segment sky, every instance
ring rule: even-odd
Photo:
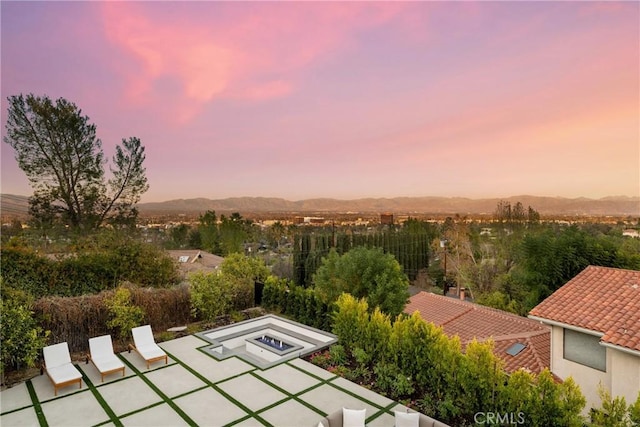
[[[30,93],[73,101],[94,124],[108,159],[123,138],[140,137],[146,153],[145,166],[150,187],[141,202],[203,197],[212,199],[247,196],[274,197],[297,200],[321,197],[348,199],[371,197],[428,196],[483,198],[525,195],[598,198],[617,195],[640,197],[640,2],[177,2],[0,2],[1,47],[2,137],[6,136],[7,96]],[[11,146],[1,143],[1,193],[32,195],[26,175],[18,168]]]

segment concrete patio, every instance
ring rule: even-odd
[[[288,427],[315,426],[322,417],[344,407],[367,410],[367,426],[394,426],[393,410],[406,410],[404,406],[298,358],[284,362],[263,370],[236,357],[219,361],[199,349],[209,343],[193,335],[159,343],[169,356],[169,363],[157,362],[147,369],[143,359],[134,352],[118,354],[126,366],[124,378],[118,373],[106,377],[102,384],[97,369],[91,364],[77,364],[83,374],[82,389],[72,386],[60,389],[57,398],[51,383],[45,374],[0,392],[0,423],[3,427],[18,426],[256,426],[268,425]]]

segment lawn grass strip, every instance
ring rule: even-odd
[[[231,427],[241,423],[251,418],[252,416],[248,414],[247,415],[241,418],[223,426],[224,427]]]
[[[327,414],[305,401],[298,396],[308,391],[318,387],[324,383],[322,381],[300,392],[293,394],[257,374],[250,372],[254,377],[263,382],[269,386],[279,391],[287,396],[287,398],[275,403],[268,406],[258,411],[259,412],[263,412],[276,406],[282,403],[290,398],[319,414],[325,417]]]
[[[335,375],[331,378],[322,378],[316,375],[311,372],[304,369],[288,362],[285,363],[290,366],[292,366],[291,367],[309,375],[312,377],[321,381],[330,381],[335,379],[339,377],[338,375],[334,374],[331,375]],[[312,365],[318,367],[320,367],[316,365]]]
[[[192,419],[178,406],[159,389],[159,388],[131,363],[127,360],[123,358],[124,363],[128,365],[133,372],[139,377],[155,392],[159,395],[161,399],[165,402],[181,417],[191,426],[198,427],[197,423]]]
[[[80,365],[78,367],[82,373],[83,379],[88,388],[94,396],[100,405],[105,411],[110,420],[118,427],[124,427],[115,413],[101,395]]]
[[[385,414],[390,414],[388,415],[396,416],[395,415],[392,411],[393,408],[399,404],[399,402],[394,402],[390,404],[383,408],[383,410],[378,412],[372,416],[366,419],[366,423],[369,423]]]
[[[216,383],[211,382],[208,379],[173,355],[168,352],[166,353],[178,364],[212,388],[217,392],[251,416],[257,419],[257,420],[265,425],[271,425],[267,421],[262,418],[255,412],[250,409],[220,388],[217,384],[219,384],[241,376],[251,371],[241,373],[232,377],[226,378]]]
[[[378,410],[366,419],[367,423],[376,418],[387,412],[385,408],[365,398],[360,396],[356,393],[333,383],[337,378],[343,378],[338,376],[327,381],[329,385],[366,403],[372,406]],[[393,402],[394,407],[398,402]]]
[[[333,381],[341,377],[337,375],[331,378],[325,379],[319,377],[295,365],[287,363],[288,365],[317,379],[320,380],[320,383],[301,391],[294,396],[294,398],[305,393],[326,384],[331,386],[373,406],[379,410],[367,419],[367,423],[380,416],[385,412],[390,413],[389,411],[379,405],[364,398],[363,398],[355,393],[341,387],[333,383]],[[319,410],[301,399],[295,399],[311,409],[326,416],[329,415]],[[393,407],[397,405],[397,402],[394,402],[388,406]]]
[[[4,412],[0,413],[2,416],[11,414],[27,408],[34,406],[33,403],[30,405],[28,405],[14,409]]]
[[[48,427],[48,422],[47,424],[46,418],[44,414],[33,385],[31,380],[27,380],[26,385],[29,394],[32,401],[35,412],[41,427]]]
[[[165,403],[164,401],[160,401],[132,411],[123,414],[118,418],[124,418],[144,411],[154,407],[159,406]]]

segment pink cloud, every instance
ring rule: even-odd
[[[187,121],[207,102],[224,92],[229,84],[235,60],[233,51],[216,43],[207,37],[205,32],[196,28],[180,27],[174,28],[158,25],[131,3],[105,2],[103,6],[105,31],[111,41],[137,60],[140,65],[129,68],[121,67],[120,71],[126,74],[127,86],[125,97],[133,103],[146,106],[162,102],[174,102],[179,112],[175,117],[179,122]],[[162,78],[172,78],[180,84],[179,93],[174,100],[159,99],[159,94],[155,92],[154,87]]]
[[[285,96],[290,93],[293,89],[292,83],[282,80],[277,80],[269,82],[260,85],[256,85],[251,87],[244,91],[241,95],[242,98],[259,101]]]
[[[109,40],[136,61],[128,66],[118,64],[127,81],[126,98],[134,104],[148,106],[169,102],[174,104],[178,113],[170,116],[180,123],[188,121],[208,103],[221,98],[237,98],[255,101],[263,101],[288,95],[294,90],[295,73],[353,45],[357,31],[384,23],[396,15],[401,7],[392,4],[325,3],[321,4],[243,4],[209,3],[208,9],[215,13],[228,8],[226,19],[209,21],[195,17],[181,16],[169,22],[161,20],[154,8],[161,7],[162,3],[151,6],[143,3],[105,2],[103,6],[104,29]],[[160,97],[156,85],[171,84],[175,85],[172,101]]]

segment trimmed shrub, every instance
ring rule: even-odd
[[[115,293],[111,290],[99,294],[73,297],[46,297],[35,301],[33,308],[35,317],[39,322],[43,329],[50,330],[50,342],[55,343],[67,341],[71,352],[88,351],[88,338],[117,332],[108,328],[109,315],[105,300]],[[173,326],[187,324],[190,320],[190,299],[188,286],[183,285],[167,289],[139,288],[134,287],[130,288],[133,304],[142,308],[145,312],[144,323],[150,324],[155,331],[161,331]]]
[[[58,259],[49,259],[25,247],[11,247],[2,249],[0,255],[2,259],[0,269],[5,282],[8,286],[28,292],[36,298],[52,295],[61,296],[75,296],[103,291],[114,288],[123,281],[133,282],[139,285],[157,287],[169,287],[178,283],[179,278],[176,264],[167,254],[153,246],[130,240],[106,249],[80,248],[78,254],[72,253]]]
[[[265,282],[263,293],[262,306],[266,309],[278,312],[291,317],[300,322],[319,329],[326,330],[331,330],[332,320],[330,311],[332,307],[321,300],[314,290],[300,287],[285,279],[279,279],[271,275]]]

